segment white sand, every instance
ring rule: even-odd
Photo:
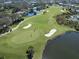
[[[27,29],[31,27],[33,25],[31,24],[26,25],[28,26],[23,27],[23,29]]]
[[[51,37],[57,30],[56,29],[52,29],[51,31],[50,29],[50,32],[44,35],[47,37]]]
[[[64,10],[61,10],[61,12],[64,12]]]

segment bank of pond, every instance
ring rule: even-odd
[[[43,52],[43,54],[42,59],[79,59],[79,32],[76,32],[70,31],[65,33],[61,35],[60,35],[55,38],[53,38],[53,39],[48,41]]]

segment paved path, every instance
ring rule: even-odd
[[[42,14],[41,12],[40,14],[39,14],[35,16],[30,17],[21,22],[14,28],[11,30],[13,31],[17,30],[20,26],[22,24],[26,21],[32,18]],[[0,37],[2,37],[10,33],[10,31],[5,33],[0,35]]]
[[[25,20],[21,22],[14,28],[11,30],[13,31],[17,30],[19,28],[21,24],[28,20],[32,18],[33,17],[30,17]],[[10,32],[10,31],[3,34],[0,35],[0,37],[4,36],[10,33]]]

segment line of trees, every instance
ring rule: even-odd
[[[64,14],[58,15],[56,16],[56,20],[59,25],[63,25],[68,26],[72,28],[75,28],[78,32],[79,30],[79,22],[77,21],[69,20],[67,19],[71,16],[67,16],[70,14],[65,13]]]
[[[18,14],[15,13],[19,10],[18,9],[14,9],[12,13],[9,14],[9,13],[4,10],[5,11],[0,12],[0,34],[2,34],[6,32],[11,31],[11,28],[10,27],[15,24],[17,24],[24,20],[24,18],[23,18],[21,14],[21,16]],[[7,9],[7,11],[8,11],[8,10]]]

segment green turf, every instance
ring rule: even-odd
[[[74,30],[73,29],[63,26],[58,25],[55,20],[54,16],[55,16],[61,13],[61,7],[57,6],[52,6],[54,7],[51,7],[45,10],[49,10],[49,12],[45,14],[43,14],[31,17],[29,19],[25,17],[25,19],[24,23],[22,23],[18,29],[12,32],[7,35],[5,35],[5,36],[0,38],[0,55],[3,56],[1,55],[5,56],[5,59],[27,59],[25,53],[28,47],[31,45],[34,47],[35,51],[34,58],[32,59],[41,59],[43,50],[48,39],[49,40],[51,38],[53,38],[58,35],[70,30]],[[54,28],[58,30],[57,31],[52,37],[48,38],[47,38],[43,35],[50,31],[53,27]],[[24,26],[28,26],[26,25],[28,24],[31,23],[32,25],[32,27],[28,29],[23,29]]]

